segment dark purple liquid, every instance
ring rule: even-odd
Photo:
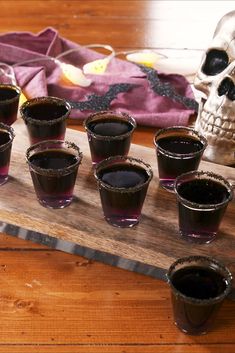
[[[20,95],[18,91],[12,87],[1,87],[0,85],[0,122],[7,124],[9,126],[13,124],[16,121],[19,102],[19,97]]]
[[[187,207],[181,203],[179,203],[179,225],[182,236],[189,234],[196,239],[209,242],[214,238],[218,230],[222,218],[226,209],[227,204],[217,209],[209,207],[210,211],[198,210]],[[226,187],[218,182],[206,179],[196,179],[181,184],[178,188],[178,194],[186,200],[200,204],[207,205],[221,203],[229,199],[229,193]]]
[[[0,185],[1,185],[6,182],[8,178],[8,174],[10,161],[11,149],[12,145],[10,143],[9,146],[5,149],[2,151],[0,151]],[[9,142],[11,139],[11,138],[10,134],[6,131],[4,131],[0,130],[0,146],[2,146]]]
[[[4,145],[11,140],[11,136],[10,136],[9,132],[1,130],[0,131],[0,146],[3,146]]]
[[[197,153],[198,152],[203,151],[204,145],[198,140],[192,137],[188,136],[167,136],[169,137],[160,138],[157,142],[160,148],[161,148],[168,152],[180,154],[183,158],[177,157],[171,157],[157,148],[157,154],[159,175],[162,186],[164,186],[167,188],[173,188],[173,184],[176,177],[181,174],[193,170],[197,170],[201,157],[202,153]],[[189,154],[191,153],[196,153],[196,154],[192,156],[188,157],[183,156],[185,154]]]
[[[30,139],[31,145],[40,141],[54,139],[63,140],[65,135],[66,125],[66,119],[61,119],[58,121],[55,120],[65,116],[68,112],[67,106],[58,104],[46,102],[35,103],[26,107],[24,110],[25,120],[28,128]],[[31,120],[32,119],[40,122],[41,121],[48,122],[48,124],[38,124]]]
[[[50,170],[55,171],[61,169],[63,169],[75,164],[77,161],[77,157],[71,154],[69,154],[61,150],[49,150],[34,154],[28,159],[33,166],[42,168],[47,170],[49,172],[41,173],[35,172],[31,167],[31,174],[34,185],[39,201],[43,204],[48,207],[59,208],[63,207],[71,202],[72,198],[73,190],[76,178],[77,172],[77,167],[73,170],[66,174],[59,171],[55,176]]]
[[[68,110],[67,110],[66,106],[53,103],[45,102],[39,102],[41,103],[36,103],[31,105],[26,108],[24,112],[26,117],[37,120],[45,120],[47,121],[57,119],[66,114]]]
[[[94,121],[89,124],[88,123],[88,128],[93,132],[98,135],[105,136],[118,136],[126,133],[132,130],[132,125],[128,122],[123,120],[112,118],[104,118],[106,119],[101,119],[97,121]]]
[[[220,183],[210,179],[196,179],[192,180],[182,183],[178,188],[178,194],[189,201],[201,204],[215,204],[223,202],[228,199],[229,193],[226,187]]]
[[[93,137],[91,133],[88,132],[88,135],[91,153],[93,163],[97,163],[102,160],[108,157],[118,155],[126,156],[128,154],[130,146],[131,132],[133,129],[133,125],[127,121],[113,117],[108,118],[104,118],[97,121],[93,121],[88,124],[88,129],[92,132],[97,135],[106,137],[110,137],[111,139],[104,138],[105,139]],[[112,139],[115,136],[120,136],[120,139]],[[126,136],[121,137],[125,134]]]
[[[186,136],[167,136],[169,137],[160,138],[158,141],[158,145],[164,150],[172,153],[183,154],[193,153],[199,151],[203,148],[203,144],[198,140],[192,137]]]
[[[150,178],[147,173],[143,168],[136,166],[124,164],[117,164],[104,169],[100,172],[99,177],[105,184],[117,188],[123,188],[127,190],[134,187],[143,186],[142,188],[132,192],[125,192],[115,191],[102,187],[100,190],[101,200],[105,217],[107,221],[114,225],[122,227],[125,226],[131,226],[138,222],[148,186],[148,185],[142,185]]]
[[[190,267],[179,269],[173,275],[171,279],[172,284],[179,292],[187,297],[202,300],[209,300],[221,295],[226,289],[227,285],[226,279],[218,272],[213,269],[199,266],[190,266]],[[205,305],[199,305],[186,301],[182,297],[173,295],[172,297],[173,301],[173,307],[176,321],[179,327],[184,331],[193,334],[199,334],[207,331],[208,327],[210,326],[219,307],[220,303],[213,304],[209,303]]]

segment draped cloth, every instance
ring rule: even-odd
[[[115,57],[109,62],[106,72],[100,75],[89,74],[85,75],[93,81],[89,87],[83,87],[66,82],[62,78],[62,71],[60,65],[47,57],[55,58],[62,53],[72,49],[77,50],[61,58],[60,61],[70,64],[82,69],[83,65],[94,60],[106,57],[97,51],[80,45],[60,36],[57,30],[53,28],[47,28],[37,34],[26,32],[13,32],[0,35],[0,62],[13,66],[17,82],[28,99],[48,95],[63,98],[72,102],[86,102],[92,95],[99,96],[101,100],[113,85],[115,87],[122,84],[128,84],[126,91],[117,93],[110,103],[109,109],[128,113],[133,116],[140,125],[159,127],[165,127],[175,125],[187,125],[189,118],[195,111],[170,97],[157,93],[153,90],[145,72],[136,64]],[[189,82],[180,74],[166,74],[155,71],[160,82],[169,84],[174,90],[179,95],[193,100],[193,94]],[[95,105],[86,110],[77,108],[72,110],[70,118],[82,120],[97,109]],[[29,63],[24,63],[26,60],[36,60]]]

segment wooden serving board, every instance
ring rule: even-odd
[[[144,160],[152,166],[154,173],[145,202],[140,223],[131,229],[121,229],[113,227],[107,223],[103,218],[99,195],[93,173],[86,134],[69,129],[66,133],[66,139],[79,145],[84,156],[79,170],[74,192],[75,196],[73,203],[67,208],[60,210],[53,210],[42,207],[36,199],[28,167],[25,161],[25,152],[29,144],[26,128],[22,122],[17,122],[14,127],[16,135],[13,145],[9,181],[1,187],[0,212],[1,225],[0,230],[12,235],[31,240],[58,249],[102,261],[106,263],[164,279],[166,270],[173,261],[180,257],[190,255],[208,255],[224,262],[235,275],[235,204],[233,200],[229,205],[216,240],[210,244],[197,245],[187,242],[180,238],[178,231],[178,220],[177,207],[175,195],[160,188],[158,184],[158,176],[155,152],[154,148],[148,148],[136,145],[131,146],[130,155]],[[227,178],[235,180],[235,169],[202,161],[199,169],[212,171],[220,174]]]

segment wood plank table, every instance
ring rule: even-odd
[[[226,300],[213,331],[204,336],[196,337],[184,335],[173,325],[169,289],[165,282],[146,276],[107,265],[78,256],[69,254],[1,233],[0,238],[0,267],[1,279],[0,302],[0,353],[26,353],[34,351],[41,353],[59,352],[68,353],[140,353],[170,352],[195,353],[222,352],[231,353],[235,351],[235,305],[233,301]],[[217,22],[223,14],[233,9],[233,1],[203,1],[203,11],[199,1],[127,1],[123,0],[103,1],[24,0],[12,1],[0,1],[0,32],[17,31],[31,31],[35,33],[50,25],[59,30],[61,35],[83,45],[100,42],[112,45],[117,51],[150,48],[157,49],[167,54],[168,58],[164,64],[165,70],[174,70],[170,65],[175,65],[190,78],[195,71],[199,55],[209,42]],[[153,148],[152,141],[156,129],[139,126],[132,142]],[[80,125],[71,125],[72,129],[83,130]],[[187,56],[189,66],[185,68],[185,56]]]

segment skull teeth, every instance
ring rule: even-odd
[[[203,111],[201,116],[200,123],[201,128],[203,133],[207,134],[208,133],[213,139],[222,138],[229,139],[227,140],[235,139],[235,122],[233,122],[228,120],[224,121],[221,117],[216,117],[210,113]]]
[[[210,116],[209,120],[208,121],[209,126],[210,125],[214,125],[214,119],[215,121],[214,116]]]
[[[222,129],[227,130],[229,129],[230,125],[228,121],[225,121],[222,125]]]
[[[220,129],[216,126],[214,126],[213,131],[214,134],[218,135],[220,131]]]
[[[215,123],[216,126],[219,127],[220,127],[221,123],[221,119],[220,118],[216,118]]]

